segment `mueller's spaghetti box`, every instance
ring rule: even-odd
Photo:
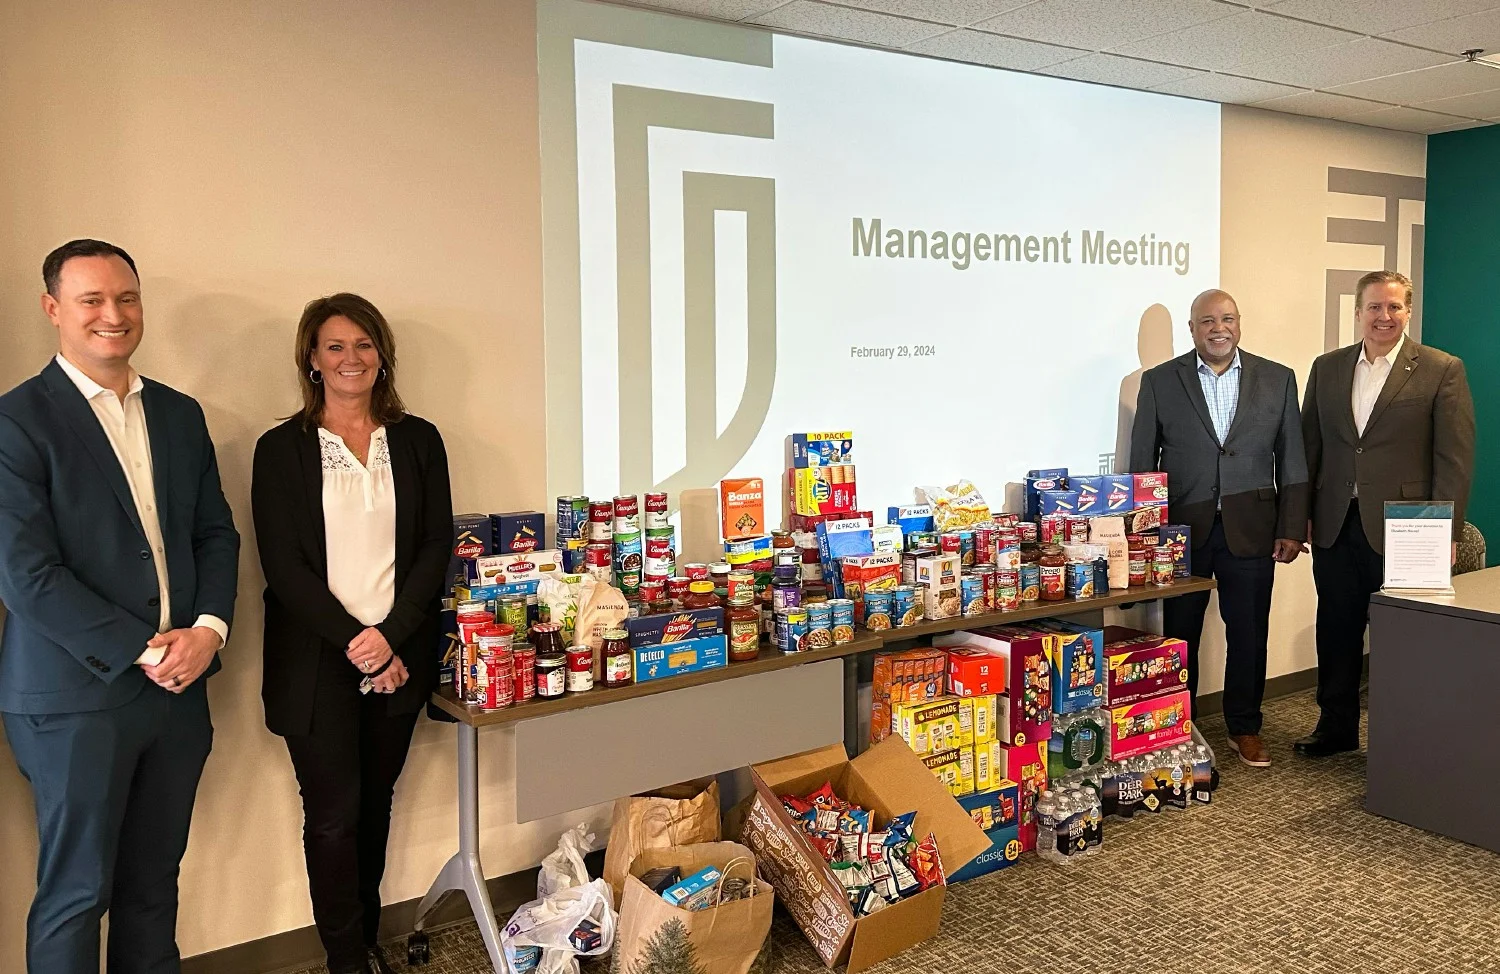
[[[1107,742],[1108,758],[1117,761],[1158,750],[1191,740],[1191,696],[1187,690],[1172,693],[1109,709],[1110,723]]]
[[[795,469],[825,466],[852,462],[852,431],[836,431],[832,432],[792,433],[788,438],[790,453],[790,466]]]
[[[1156,472],[1135,473],[1131,475],[1133,482],[1132,505],[1135,509],[1154,507],[1162,509],[1162,520],[1165,520],[1168,503],[1168,476],[1166,472]]]
[[[1034,520],[1041,515],[1039,494],[1043,491],[1066,489],[1069,481],[1067,468],[1033,469],[1027,473],[1024,483],[1023,520]]]
[[[848,964],[848,974],[857,974],[938,933],[946,884],[938,884],[871,915],[855,917],[848,893],[780,802],[780,795],[804,795],[828,783],[841,799],[872,811],[873,829],[883,830],[895,816],[915,810],[914,833],[918,836],[935,835],[942,864],[949,873],[956,872],[991,846],[969,815],[902,742],[887,739],[850,761],[841,744],[752,766],[750,775],[756,792],[745,813],[741,839],[754,855],[759,872],[775,888],[777,901],[786,907],[823,963],[830,968]]]
[[[1063,620],[1041,620],[1027,625],[1035,629],[1054,634],[1048,649],[1052,670],[1053,713],[1058,714],[1071,713],[1101,706],[1104,699],[1104,635],[1101,629],[1079,625]]]
[[[842,464],[794,469],[789,472],[794,512],[805,515],[853,513],[857,506],[856,473],[854,464]]]
[[[638,683],[727,666],[727,636],[716,635],[670,643],[633,647],[635,681]]]
[[[1159,530],[1160,544],[1173,544],[1173,554],[1174,578],[1186,578],[1191,576],[1192,535],[1190,525],[1163,524]]]
[[[934,638],[934,645],[945,649],[962,648],[986,652],[1004,659],[1005,689],[997,698],[997,737],[1017,746],[1049,738],[1052,702],[1051,669],[1048,645],[1052,635],[1028,629],[1002,626],[945,634]]]
[[[892,733],[892,708],[903,704],[929,702],[943,695],[944,671],[947,655],[944,651],[928,648],[899,652],[884,652],[875,654],[873,662],[870,744],[878,743]]]
[[[942,697],[928,702],[903,704],[893,708],[893,727],[896,733],[905,740],[914,753],[923,756],[939,751],[973,745],[973,702],[964,698]]]
[[[993,789],[958,799],[960,806],[969,812],[976,825],[983,829],[991,847],[966,865],[948,875],[949,882],[962,882],[1006,868],[1019,860],[1022,849],[1019,833],[1019,785],[1014,782],[1001,780]]]
[[[529,552],[544,548],[545,517],[541,512],[525,511],[490,515],[494,553],[510,553]]]
[[[720,486],[722,536],[726,541],[741,538],[758,536],[767,534],[764,498],[764,481],[760,478],[721,479]]]
[[[467,584],[472,572],[472,564],[475,558],[493,553],[493,536],[490,518],[484,514],[462,514],[453,516],[453,530],[454,538],[446,588]]]
[[[675,643],[722,634],[724,609],[719,608],[687,609],[674,612],[650,614],[625,621],[631,647]]]
[[[1056,514],[1073,515],[1082,513],[1079,509],[1082,495],[1078,491],[1059,489],[1040,491],[1038,496],[1040,516],[1047,516]]]
[[[921,757],[922,762],[944,785],[955,798],[974,794],[974,753],[972,747],[959,747],[934,752]]]
[[[563,574],[561,554],[556,548],[526,552],[486,555],[473,560],[472,586],[500,585],[539,580],[546,577],[557,577]]]
[[[1111,707],[1135,703],[1153,697],[1183,689],[1188,682],[1187,644],[1182,640],[1118,626],[1110,626],[1103,630],[1105,663],[1104,700]]]
[[[947,680],[948,692],[956,696],[967,697],[992,696],[1005,693],[1008,662],[1005,657],[993,654],[982,648],[961,646],[947,650]]]

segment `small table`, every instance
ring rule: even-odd
[[[1087,600],[1037,603],[1016,611],[925,622],[913,627],[877,632],[864,632],[847,644],[791,655],[765,648],[756,660],[716,669],[617,688],[602,688],[549,700],[536,699],[491,713],[458,702],[449,686],[432,695],[432,703],[457,720],[459,849],[444,865],[418,907],[408,955],[420,964],[426,951],[425,918],[448,891],[463,891],[469,902],[495,973],[506,972],[500,944],[500,927],[490,900],[479,855],[478,732],[481,727],[524,722],[622,704],[630,719],[636,719],[642,698],[682,692],[676,700],[688,701],[696,689],[732,684],[718,689],[748,689],[755,677],[806,677],[808,683],[826,683],[827,668],[817,665],[838,659],[842,664],[840,722],[846,749],[853,755],[862,750],[858,729],[858,658],[882,648],[904,648],[919,640],[947,632],[1089,613],[1215,589],[1213,580],[1194,577],[1167,586],[1130,589]],[[760,736],[715,724],[726,740],[716,741],[731,752],[761,744]],[[691,772],[641,786],[646,789],[696,775]],[[784,714],[765,713],[768,721],[784,722]],[[746,759],[755,762],[796,750]],[[827,733],[821,721],[814,733]],[[741,695],[753,703],[755,696]]]

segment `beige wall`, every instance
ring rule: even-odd
[[[128,4],[6,0],[0,8],[0,389],[37,371],[55,348],[54,333],[38,309],[40,258],[73,235],[103,236],[130,249],[143,270],[148,332],[136,364],[203,402],[244,542],[238,617],[221,674],[210,682],[216,733],[182,876],[181,947],[189,955],[307,925],[311,919],[300,847],[300,804],[284,746],[263,728],[260,699],[260,577],[247,501],[254,439],[295,405],[289,342],[301,305],[314,296],[349,288],[371,297],[393,321],[400,345],[402,390],[414,411],[436,422],[448,441],[458,509],[506,510],[544,505],[539,168],[536,104],[534,7],[525,0],[201,3],[167,0]],[[391,901],[420,896],[456,843],[452,729],[423,721],[397,794],[386,895]],[[0,971],[19,971],[36,842],[29,795],[7,750],[0,763]],[[491,876],[534,865],[554,842],[563,820],[514,825],[509,793],[510,735],[483,735],[483,854]]]
[[[402,349],[401,387],[415,411],[435,421],[448,439],[458,508],[539,507],[547,502],[542,461],[541,285],[534,12],[526,0],[203,4],[168,0],[122,5],[6,0],[0,14],[0,286],[0,388],[37,371],[56,345],[36,302],[41,255],[71,235],[99,235],[132,249],[143,269],[149,332],[138,366],[200,399],[219,447],[226,488],[245,538],[239,620],[211,691],[217,731],[183,875],[182,949],[192,955],[311,923],[299,841],[300,807],[284,748],[261,726],[259,576],[248,512],[248,474],[254,439],[294,404],[290,332],[305,300],[340,288],[373,298],[394,321]],[[1323,267],[1339,265],[1324,239],[1323,220],[1344,206],[1324,190],[1328,164],[1421,173],[1422,138],[1246,110],[1229,110],[1224,133],[1224,284],[1242,301],[1246,347],[1305,370],[1321,346]],[[398,793],[385,895],[395,901],[420,895],[455,843],[452,732],[423,722]],[[0,885],[0,970],[19,970],[35,838],[28,793],[7,753],[0,760]],[[483,736],[484,860],[491,876],[534,865],[546,851],[565,820],[514,825],[510,795],[511,739],[500,731]],[[1305,559],[1280,573],[1272,635],[1272,674],[1313,666],[1311,588]],[[1204,689],[1217,689],[1215,635],[1210,635]]]
[[[1425,173],[1426,137],[1226,105],[1222,125],[1222,286],[1236,297],[1242,314],[1242,344],[1246,349],[1286,364],[1297,372],[1300,392],[1313,359],[1324,351],[1325,268],[1385,267],[1383,248],[1327,243],[1327,217],[1384,219],[1381,201],[1327,192],[1329,166],[1421,176]],[[1316,605],[1309,557],[1303,556],[1290,566],[1278,566],[1270,631],[1268,676],[1276,676],[1317,666],[1313,632]],[[1201,657],[1200,693],[1222,689],[1224,641],[1216,607],[1210,610]],[[1173,309],[1174,327],[1186,330],[1185,309]]]

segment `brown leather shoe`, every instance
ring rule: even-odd
[[[1251,767],[1263,768],[1271,766],[1271,756],[1259,735],[1231,735],[1228,740],[1230,748],[1236,752],[1242,762]]]

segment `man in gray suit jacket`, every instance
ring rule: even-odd
[[[1475,413],[1462,361],[1438,349],[1419,344],[1405,335],[1413,296],[1413,283],[1395,271],[1376,271],[1362,277],[1356,287],[1356,314],[1362,342],[1319,356],[1309,373],[1303,422],[1310,472],[1315,486],[1309,537],[1313,545],[1313,573],[1318,596],[1316,637],[1319,669],[1318,698],[1320,716],[1315,732],[1293,745],[1299,753],[1317,758],[1358,748],[1359,694],[1370,595],[1383,585],[1384,502],[1393,500],[1454,502],[1454,528],[1463,524],[1472,478],[1475,443]]]
[[[1308,506],[1308,482],[1295,377],[1290,368],[1240,350],[1240,317],[1236,302],[1226,291],[1209,290],[1193,301],[1189,326],[1195,350],[1147,371],[1142,378],[1132,439],[1130,470],[1168,472],[1172,521],[1189,525],[1192,536],[1192,573],[1216,578],[1227,640],[1223,709],[1231,746],[1249,766],[1268,767],[1271,758],[1260,737],[1274,563],[1292,561],[1298,554]],[[1164,632],[1188,643],[1189,687],[1197,713],[1198,649],[1209,593],[1197,593],[1164,601]]]

